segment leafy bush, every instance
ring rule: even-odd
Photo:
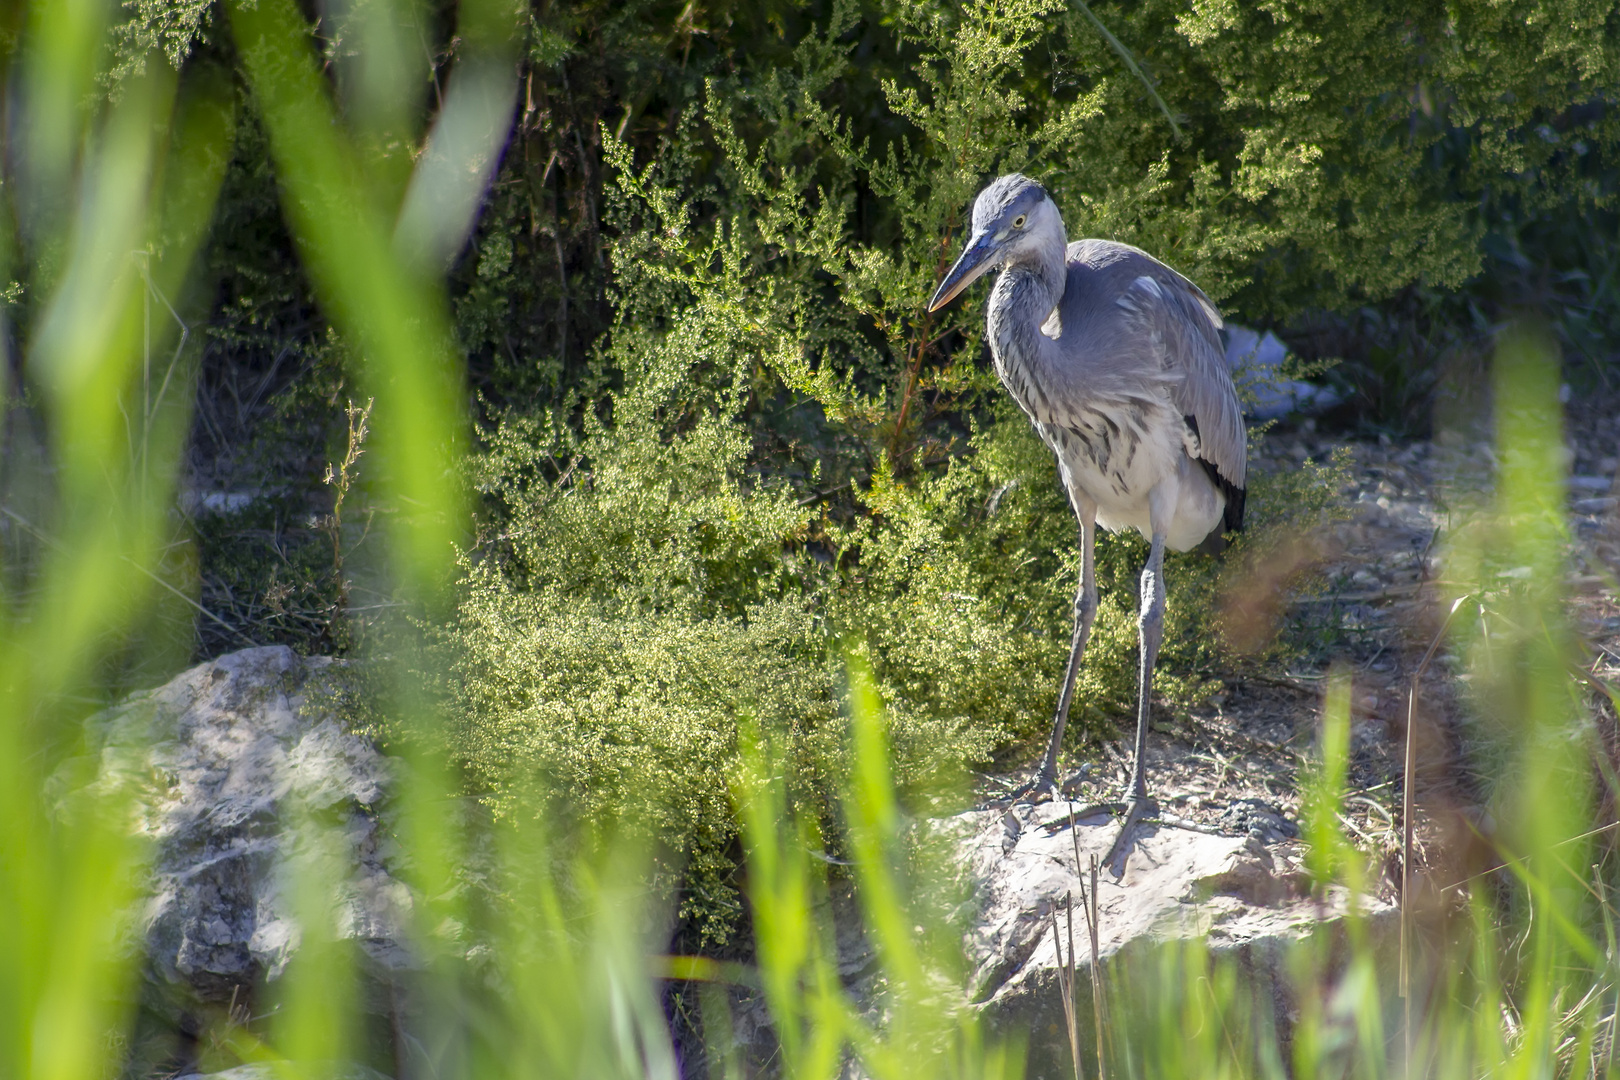
[[[952,929],[902,871],[905,827],[890,779],[890,736],[905,778],[990,745],[960,719],[1016,699],[1006,654],[1051,659],[1065,623],[1067,518],[1039,446],[950,346],[923,399],[927,332],[907,322],[903,283],[923,280],[919,157],[850,157],[889,168],[912,199],[885,248],[853,228],[860,203],[807,203],[815,245],[752,257],[778,203],[770,190],[692,182],[704,145],[688,127],[668,145],[661,188],[622,168],[616,333],[554,419],[511,413],[470,468],[488,500],[483,537],[463,558],[460,688],[472,757],[510,812],[512,762],[561,776],[560,801],[684,846],[698,890],[689,909],[725,929],[731,828],[717,794],[728,781],[743,824],[758,963],[754,968],[660,955],[665,974],[701,993],[723,979],[760,987],[789,1074],[1020,1076],[1020,1054],[957,1002]],[[5,602],[0,617],[0,799],[9,837],[0,866],[0,1073],[74,1079],[135,1072],[137,955],[124,947],[151,838],[134,835],[134,789],[162,776],[119,774],[78,722],[149,626],[181,454],[180,424],[147,396],[151,360],[183,334],[143,315],[154,296],[179,296],[221,187],[234,122],[228,94],[129,66],[117,102],[101,112],[93,96],[100,42],[95,7],[41,3],[0,25],[10,118],[2,200],[21,229],[4,235],[22,387],[8,382],[7,520]],[[1346,933],[1292,947],[1272,983],[1248,985],[1231,955],[1172,951],[1156,973],[1123,954],[1110,961],[1100,1040],[1117,1069],[1156,1075],[1281,1074],[1384,1076],[1396,1068],[1449,1075],[1612,1072],[1613,876],[1591,824],[1592,761],[1611,757],[1586,693],[1617,693],[1584,662],[1566,624],[1565,461],[1554,350],[1522,331],[1504,340],[1496,385],[1501,496],[1453,546],[1475,700],[1515,781],[1495,791],[1492,870],[1448,883],[1428,913],[1405,884],[1403,915],[1420,914],[1396,984],[1353,897]],[[387,1048],[366,1046],[360,957],[332,939],[360,887],[320,853],[353,844],[352,822],[312,815],[296,825],[311,842],[283,881],[298,911],[300,944],[269,1009],[185,1020],[167,1046],[286,1075],[320,1075],[367,1061],[451,1075],[673,1076],[679,1065],[649,963],[662,913],[640,884],[639,849],[571,863],[531,821],[484,830],[472,852],[439,760],[419,753],[399,773],[397,865],[412,885],[409,972],[391,971]],[[457,467],[459,394],[442,373],[448,320],[434,271],[387,257],[392,205],[327,100],[292,0],[246,0],[234,9],[302,248],[379,394],[378,442],[395,454],[377,489],[398,508],[391,567],[422,611],[434,609],[437,566],[463,510],[444,478]],[[1602,66],[1609,10],[1500,7],[1454,11],[1455,41],[1436,44],[1420,10],[1394,43],[1544,64],[1556,95]],[[843,754],[846,711],[854,781],[835,791],[882,997],[868,1016],[843,984],[817,818],[831,806],[820,768]],[[1317,886],[1366,884],[1340,826],[1350,729],[1350,682],[1333,679],[1305,816]],[[1027,70],[1002,63],[1042,9],[972,8],[963,86],[1008,88]],[[1323,508],[1332,467],[1256,483],[1252,555],[1284,540],[1289,520]],[[1203,36],[1236,29],[1285,53],[1337,42],[1334,15],[1268,4],[1260,14],[1322,31],[1277,38],[1216,3],[1193,9]],[[138,0],[134,43],[184,58],[211,5]],[[533,62],[558,65],[573,49],[554,29],[577,12],[552,8],[534,22]],[[886,719],[858,662],[846,710],[837,650],[867,654],[897,715]],[[1213,579],[1180,565],[1173,610],[1197,619]],[[1107,583],[1128,585],[1137,545],[1122,539],[1103,553]],[[726,1052],[724,996],[705,994],[705,1034],[716,1059]],[[511,66],[469,32],[457,73]],[[905,42],[953,42],[927,11],[898,23]],[[1123,624],[1107,615],[1094,673],[1105,688]],[[419,735],[431,722],[403,678],[394,699]],[[680,204],[699,195],[728,214],[691,229]],[[904,420],[922,400],[955,403],[912,435]],[[506,890],[484,912],[467,881],[485,871]],[[59,781],[100,767],[112,770],[66,799]],[[1200,637],[1173,631],[1191,671]],[[390,27],[388,5],[351,7]],[[775,184],[781,161],[748,157]],[[401,1014],[397,984],[421,1005]]]
[[[785,736],[794,798],[827,814],[845,750],[845,657],[867,666],[886,705],[898,781],[915,795],[938,791],[1001,748],[1044,738],[1069,645],[1077,563],[1075,523],[1048,450],[976,364],[978,334],[962,332],[928,401],[917,372],[931,329],[911,319],[912,297],[932,286],[944,238],[997,154],[1028,141],[995,89],[1019,70],[1021,50],[1044,8],[988,11],[970,46],[930,37],[951,77],[936,84],[966,111],[941,108],[939,122],[1004,134],[978,140],[981,160],[935,186],[936,160],[924,154],[876,159],[802,95],[844,70],[838,23],[801,45],[799,73],[756,90],[753,105],[779,116],[782,153],[805,144],[830,146],[834,172],[880,176],[893,194],[900,235],[887,249],[852,241],[849,202],[825,188],[813,207],[765,149],[750,151],[731,126],[738,100],[713,84],[706,111],[692,110],[659,157],[636,169],[627,146],[612,141],[616,326],[598,364],[599,384],[619,387],[580,404],[577,430],[562,409],[548,418],[514,411],[491,430],[471,475],[487,509],[480,540],[464,557],[464,597],[450,643],[459,667],[452,685],[469,764],[497,805],[514,814],[539,775],[572,817],[666,844],[668,885],[686,860],[687,913],[712,940],[729,933],[735,827],[723,780],[735,765],[740,717]],[[1146,545],[1125,535],[1100,544],[1102,605],[1079,688],[1072,729],[1084,740],[1136,704],[1136,587]],[[1217,564],[1192,555],[1172,559],[1170,616],[1157,687],[1175,709],[1198,699],[1213,661]],[[1256,477],[1254,545],[1319,516],[1336,475],[1331,469],[1280,482]],[[711,131],[722,145],[724,167],[698,181],[697,163]],[[691,210],[701,200],[721,207],[722,227],[704,229]]]
[[[710,194],[691,190],[693,224],[709,229],[767,189],[774,199],[759,255],[774,258],[848,239],[869,250],[848,281],[899,301],[864,327],[881,347],[917,312],[937,257],[884,259],[897,241],[939,242],[985,176],[1019,167],[1034,171],[1058,194],[1073,233],[1130,239],[1186,271],[1245,321],[1277,325],[1303,311],[1346,311],[1386,301],[1415,284],[1451,290],[1525,240],[1531,262],[1548,253],[1524,227],[1538,218],[1585,222],[1593,208],[1614,205],[1615,86],[1620,42],[1615,3],[1328,3],[1292,0],[1250,6],[1218,0],[1091,3],[1096,22],[1064,0],[948,5],[909,0],[713,3],[687,14],[662,3],[579,0],[526,7],[521,113],[469,255],[451,273],[457,320],[475,384],[501,404],[563,405],[596,375],[590,350],[615,320],[606,255],[612,190],[604,131],[647,160],[699,108],[708,134],[692,148]],[[216,3],[130,3],[115,34],[116,80],[149,66],[233,63],[237,60]],[[426,120],[443,95],[442,75],[454,54],[452,5],[439,0],[400,12],[402,26],[424,42],[417,82],[401,107]],[[323,10],[315,26],[318,43],[334,63],[356,50],[347,9]],[[216,243],[264,232],[265,218],[240,215],[228,190]],[[866,370],[876,354],[852,346],[834,362],[881,381],[893,372]],[[828,205],[821,233],[798,226]],[[948,326],[972,332],[972,310]],[[1601,251],[1559,266],[1578,271]],[[824,272],[845,279],[836,256]]]
[[[972,196],[988,176],[1017,169],[1040,176],[1066,211],[1071,233],[1134,241],[1190,274],[1243,319],[1268,323],[1465,282],[1502,205],[1590,211],[1613,194],[1601,164],[1618,135],[1606,98],[1620,50],[1611,3],[1546,14],[1539,5],[1266,4],[1097,3],[1087,12],[1058,0],[944,5],[911,0],[806,4],[719,4],[681,16],[662,4],[552,4],[528,10],[518,123],[469,249],[449,273],[454,329],[493,432],[473,471],[487,511],[449,642],[462,653],[456,695],[469,764],[496,798],[524,771],[552,771],[584,819],[631,816],[691,863],[704,906],[723,894],[733,830],[717,780],[733,752],[739,710],[792,731],[795,795],[819,804],[842,749],[842,651],[864,655],[889,708],[901,783],[913,786],[1041,737],[1068,644],[1074,525],[1047,457],[983,364],[981,288],[941,315],[920,310],[950,257]],[[266,211],[271,171],[247,123],[211,260],[233,301],[214,311],[204,371],[270,372],[288,338],[306,374],[280,396],[309,490],[309,446],[332,440],[341,357]],[[1138,540],[1120,536],[1101,545],[1103,603],[1076,704],[1077,739],[1133,706]],[[1213,667],[1217,567],[1195,557],[1172,560],[1170,617],[1158,685],[1176,708],[1195,699]],[[130,7],[119,56],[172,64],[238,62],[223,21],[191,2]],[[388,217],[399,194],[399,146],[377,135],[348,82],[358,8],[327,12],[316,26]],[[1270,545],[1326,505],[1332,469],[1283,481],[1255,478],[1253,547]],[[402,132],[432,116],[452,41],[448,4],[407,13],[427,48]],[[200,560],[218,581],[247,593],[281,587],[261,557],[219,558],[241,536],[219,529]],[[318,626],[304,641],[313,648],[348,639]]]

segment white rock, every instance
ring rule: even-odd
[[[1269,330],[1262,336],[1255,330],[1229,323],[1225,328],[1227,362],[1239,387],[1252,393],[1256,401],[1245,410],[1254,419],[1278,419],[1294,412],[1308,413],[1324,411],[1339,403],[1340,397],[1332,390],[1301,381],[1280,378],[1277,371],[1287,355],[1287,347]]]
[[[387,761],[369,741],[344,730],[331,716],[306,708],[305,692],[333,669],[328,658],[300,658],[284,646],[238,651],[187,671],[156,690],[140,693],[89,722],[92,734],[101,738],[101,775],[144,778],[137,825],[158,844],[142,921],[151,977],[185,987],[200,1000],[229,1001],[233,992],[279,976],[303,937],[281,885],[288,861],[302,851],[289,825],[306,811],[340,819],[332,932],[358,941],[373,960],[390,969],[411,964],[402,930],[411,905],[410,891],[390,874],[379,853],[378,807],[385,800],[390,777]]]
[[[1164,942],[1203,936],[1212,952],[1236,951],[1244,956],[1246,970],[1273,963],[1284,946],[1344,917],[1352,900],[1343,888],[1332,888],[1323,901],[1306,897],[1304,876],[1254,836],[1225,836],[1160,825],[1142,828],[1119,878],[1104,868],[1099,877],[1099,955],[1104,964],[1121,953],[1155,949]],[[1090,856],[1104,857],[1119,827],[1107,814],[1083,819],[1072,833],[1067,824],[1069,803],[1018,808],[1019,823],[1015,841],[1001,811],[972,811],[957,818],[965,862],[977,888],[978,914],[968,935],[969,963],[976,965],[969,996],[997,1022],[1036,1034],[1064,1028],[1051,919],[1055,911],[1068,942],[1064,906],[1070,897],[1078,910],[1086,883],[1076,873],[1076,846],[1088,881]],[[1387,925],[1396,908],[1375,898],[1360,898],[1357,907],[1377,925]],[[1089,970],[1090,952],[1082,911],[1073,914],[1079,970]],[[1067,1045],[1051,1048],[1031,1044],[1032,1060],[1042,1059],[1044,1050],[1067,1056]],[[1089,1003],[1088,976],[1081,974],[1079,991]]]

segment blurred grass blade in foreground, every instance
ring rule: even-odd
[[[418,144],[400,91],[424,93],[430,74],[400,35],[400,26],[422,14],[405,3],[355,4],[344,13],[368,49],[340,72],[354,127],[340,120],[311,42],[311,28],[291,0],[229,3],[230,22],[258,108],[268,130],[288,218],[319,298],[359,361],[358,380],[376,403],[372,422],[379,479],[372,484],[393,509],[389,556],[397,587],[429,624],[443,615],[457,548],[467,542],[467,511],[457,476],[468,432],[465,380],[441,279],[448,259],[461,249],[504,143],[515,102],[517,9],[498,0],[464,3],[457,10],[460,45],[447,99],[414,170],[390,146]],[[417,903],[415,927],[427,974],[419,983],[425,1040],[435,1067],[458,1071],[475,1051],[455,988],[467,928],[474,924],[460,880],[470,819],[461,808],[431,706],[400,656],[373,659],[393,668],[391,707],[402,719],[401,821]],[[320,968],[305,966],[287,993],[319,998]]]
[[[319,297],[361,360],[360,381],[376,399],[376,452],[385,462],[387,488],[402,506],[393,533],[392,559],[402,584],[420,600],[438,600],[452,568],[454,546],[466,537],[466,509],[453,472],[465,449],[467,430],[465,383],[439,275],[445,258],[460,248],[509,127],[517,80],[511,62],[516,24],[512,7],[488,0],[459,6],[467,53],[455,71],[447,109],[412,177],[403,217],[387,179],[390,163],[374,159],[346,135],[319,70],[307,23],[291,0],[260,0],[229,4],[231,22],[259,111],[269,131],[289,219]],[[399,16],[390,4],[356,5],[360,17],[385,23]],[[390,64],[363,65],[356,78],[394,81]]]
[[[779,738],[751,722],[740,725],[741,764],[732,784],[743,824],[760,975],[782,1050],[784,1075],[799,1077],[835,1076],[846,1053],[855,1057],[866,1074],[876,1078],[929,1077],[991,1078],[1022,1075],[1022,1053],[985,1034],[978,1015],[965,1001],[959,934],[940,920],[939,912],[909,893],[907,877],[928,881],[925,864],[941,853],[923,847],[901,807],[890,770],[886,715],[864,664],[848,656],[852,769],[839,798],[852,852],[853,889],[864,938],[875,951],[879,975],[863,982],[879,1001],[857,1001],[839,979],[835,906],[830,902],[827,861],[812,857],[824,850],[821,828],[789,807]],[[883,1021],[874,1023],[867,1011],[876,1006]]]
[[[0,927],[0,1075],[82,1080],[114,1074],[134,973],[130,918],[145,850],[132,815],[135,776],[85,741],[80,722],[88,707],[115,691],[131,633],[154,585],[157,547],[173,491],[184,422],[179,408],[153,402],[143,384],[144,364],[178,327],[142,324],[149,288],[180,295],[218,195],[233,123],[230,101],[205,69],[179,83],[167,69],[129,80],[113,102],[96,92],[97,65],[110,4],[77,2],[32,4],[8,58],[8,138],[17,184],[5,186],[6,215],[22,225],[0,260],[34,295],[33,318],[7,328],[8,345],[21,331],[25,387],[6,387],[6,424],[19,422],[18,398],[30,390],[48,433],[45,462],[10,461],[1,495],[11,520],[40,545],[39,557],[4,566],[5,599],[0,626]],[[8,505],[20,500],[39,509],[39,520],[24,520]],[[190,401],[178,386],[168,402]]]

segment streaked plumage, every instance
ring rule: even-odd
[[[1142,659],[1136,762],[1126,832],[1147,805],[1142,766],[1153,666],[1163,628],[1162,549],[1188,550],[1242,526],[1247,436],[1219,336],[1221,318],[1210,299],[1186,278],[1135,247],[1098,239],[1067,244],[1060,214],[1041,185],[1016,173],[994,181],[974,202],[972,236],[929,306],[938,309],[989,268],[1002,267],[988,304],[987,329],[996,368],[1004,384],[1057,457],[1061,477],[1081,524],[1082,574],[1071,657],[1050,743],[1036,783],[1051,786],[1072,690],[1096,606],[1092,550],[1095,523],[1113,531],[1136,528],[1152,545],[1143,578]]]

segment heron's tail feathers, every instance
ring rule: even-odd
[[[1226,498],[1223,520],[1224,531],[1229,532],[1241,531],[1243,527],[1246,489],[1233,485],[1222,478],[1218,481]]]
[[[1221,474],[1214,464],[1201,458],[1194,458],[1224,497],[1224,510],[1221,522],[1199,546],[1199,550],[1212,554],[1217,554],[1225,548],[1225,534],[1240,531],[1243,526],[1246,489],[1234,484]]]

